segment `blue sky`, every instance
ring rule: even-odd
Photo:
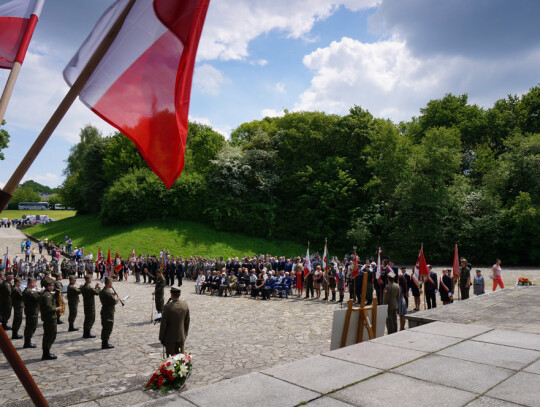
[[[439,98],[450,92],[456,94],[467,93],[471,102],[487,107],[508,94],[522,94],[540,81],[540,25],[536,22],[540,11],[540,2],[533,0],[475,0],[456,0],[445,2],[433,0],[212,0],[201,40],[192,91],[190,118],[210,125],[226,136],[241,123],[262,118],[266,115],[279,115],[284,110],[316,110],[344,115],[356,103],[376,115],[397,121],[411,119],[430,99]],[[62,75],[63,69],[111,0],[47,0],[5,117],[11,138],[9,147],[4,150],[6,160],[0,162],[0,187],[5,182],[67,91]],[[57,186],[63,181],[62,172],[71,146],[78,141],[79,129],[89,123],[95,125],[106,135],[114,130],[77,101],[25,177],[50,186]],[[0,85],[5,83],[8,71],[0,71]]]

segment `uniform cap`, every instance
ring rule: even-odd
[[[69,275],[69,279],[72,280],[76,280],[77,278],[78,277],[74,274],[70,274],[72,275]]]
[[[44,280],[44,284],[45,286],[54,285],[55,281],[49,278],[44,278],[46,279],[42,279]]]
[[[173,294],[177,294],[181,293],[181,290],[175,287],[171,287],[171,293]]]
[[[36,278],[30,277],[28,279],[29,284],[31,282],[36,282],[37,281]]]
[[[15,277],[14,280],[14,282],[20,282],[23,280],[19,277]]]
[[[86,280],[91,278],[94,276],[91,274],[87,274],[85,277]]]
[[[60,274],[56,272],[51,275],[56,278],[61,277],[61,274]]]
[[[105,283],[113,282],[113,278],[111,277],[107,277],[104,279]]]
[[[388,278],[395,279],[395,277],[396,277],[394,272],[389,272],[387,276]]]
[[[9,271],[5,273],[6,277],[8,276],[12,276],[14,274],[10,271]]]

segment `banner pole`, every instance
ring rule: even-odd
[[[0,125],[2,122],[10,99],[17,79],[22,65],[18,62],[14,62],[12,67],[7,81],[0,99]]]
[[[9,201],[16,188],[60,122],[80,93],[106,53],[114,41],[136,0],[131,0],[112,26],[100,44],[94,52],[86,65],[66,95],[16,169],[0,193],[0,213]]]

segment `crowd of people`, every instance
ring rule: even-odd
[[[461,299],[467,299],[472,285],[475,295],[485,294],[485,282],[480,270],[476,270],[476,276],[471,277],[471,265],[462,257],[458,275],[444,268],[440,279],[429,264],[427,275],[421,278],[416,267],[408,272],[406,267],[397,268],[391,259],[383,259],[380,265],[369,258],[362,264],[355,255],[346,255],[341,261],[335,257],[326,262],[317,252],[308,259],[300,257],[289,258],[266,255],[223,258],[188,257],[174,256],[164,249],[157,255],[131,255],[127,260],[117,255],[114,260],[100,252],[95,260],[92,253],[85,253],[83,248],[74,248],[66,235],[65,244],[61,247],[46,239],[38,242],[36,249],[29,240],[21,242],[21,257],[18,253],[12,259],[6,254],[0,261],[0,319],[5,330],[12,329],[12,339],[21,339],[20,330],[23,311],[26,316],[26,326],[24,330],[24,347],[35,347],[31,340],[37,326],[37,317],[40,310],[44,324],[43,360],[54,358],[50,351],[56,332],[56,325],[62,323],[59,314],[64,311],[62,279],[68,279],[67,300],[69,307],[69,331],[79,330],[75,326],[79,296],[83,297],[85,314],[83,338],[92,338],[91,330],[95,319],[95,296],[99,296],[102,303],[102,348],[107,349],[113,346],[108,342],[112,329],[111,315],[114,315],[114,306],[119,299],[111,289],[114,281],[127,281],[130,275],[136,284],[154,284],[155,308],[160,314],[165,309],[163,292],[166,286],[181,286],[185,278],[195,281],[195,294],[226,297],[246,295],[254,299],[268,300],[274,297],[285,298],[293,297],[343,303],[346,293],[356,303],[360,303],[363,289],[365,284],[365,304],[388,304],[388,333],[398,331],[397,316],[399,316],[399,330],[403,329],[411,295],[414,302],[413,310],[419,311],[423,292],[427,308],[437,307],[437,294],[444,305],[454,302],[454,290],[458,290]],[[493,290],[499,285],[503,289],[501,262],[498,258],[492,268]],[[92,286],[94,276],[106,285],[102,290],[99,283]],[[85,284],[77,287],[77,278],[84,278]],[[50,262],[43,254],[44,249],[51,257]],[[37,280],[41,280],[41,290],[36,288]],[[13,311],[12,327],[7,325]]]

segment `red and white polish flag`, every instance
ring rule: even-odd
[[[170,188],[183,170],[191,86],[197,48],[210,0],[137,0],[118,35],[80,94],[80,100],[99,116],[115,127],[132,140],[154,173]],[[117,0],[102,16],[79,50],[64,70],[64,77],[69,86],[73,84],[95,50],[130,0]]]
[[[45,0],[14,0],[10,2],[0,6],[0,68],[7,69],[11,69],[14,62],[23,63],[26,52]]]

